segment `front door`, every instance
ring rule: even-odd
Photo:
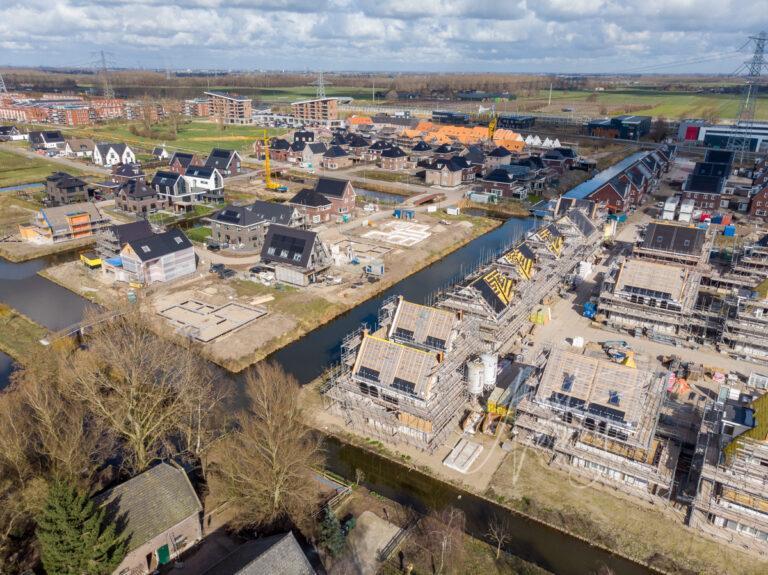
[[[170,555],[170,550],[168,544],[162,546],[156,550],[156,554],[158,563],[158,565],[163,565],[169,563],[171,558]]]

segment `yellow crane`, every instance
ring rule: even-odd
[[[272,177],[270,163],[270,159],[269,142],[266,128],[263,132],[263,139],[265,159],[265,182],[267,190],[282,191],[280,192],[287,191],[287,186],[281,186],[276,182],[272,180]]]
[[[498,119],[497,112],[496,114],[495,103],[489,108],[485,108],[480,105],[479,112],[479,116],[486,112],[490,112],[489,116],[488,127],[488,139],[493,142],[494,135],[497,127]]]

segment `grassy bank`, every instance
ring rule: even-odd
[[[13,151],[7,145],[0,149],[0,187],[9,187],[23,184],[44,182],[45,178],[55,171],[61,170],[62,166],[43,157],[29,157]],[[72,175],[79,176],[85,175],[83,171],[67,167],[66,171]]]
[[[35,259],[42,257],[74,251],[83,251],[95,244],[95,238],[84,238],[81,239],[52,244],[38,245],[25,242],[4,242],[0,243],[0,256],[14,263],[18,263]]]
[[[15,360],[22,363],[31,355],[35,348],[40,346],[39,340],[47,334],[47,330],[27,318],[8,306],[0,303],[0,350],[10,356]]]

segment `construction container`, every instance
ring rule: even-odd
[[[723,235],[727,237],[735,237],[736,233],[736,226],[732,224],[731,225],[727,225],[725,226],[723,231]]]
[[[722,215],[721,222],[722,225],[727,225],[731,224],[732,220],[732,215],[731,213],[727,213]]]
[[[484,369],[483,380],[483,385],[484,389],[489,390],[493,389],[495,387],[497,378],[498,354],[488,352],[482,354],[481,357]]]
[[[456,216],[460,215],[460,209],[457,207],[450,207],[446,208],[446,214]]]

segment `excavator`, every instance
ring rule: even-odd
[[[482,106],[479,107],[479,115],[482,115],[487,112],[490,112],[489,116],[488,127],[488,140],[493,141],[494,136],[497,126],[498,122],[498,118],[495,107],[494,103],[490,108],[486,108]]]
[[[281,186],[276,182],[272,178],[270,163],[269,141],[266,128],[263,132],[263,139],[265,159],[265,183],[267,189],[280,192],[285,192],[289,190],[286,186]]]

